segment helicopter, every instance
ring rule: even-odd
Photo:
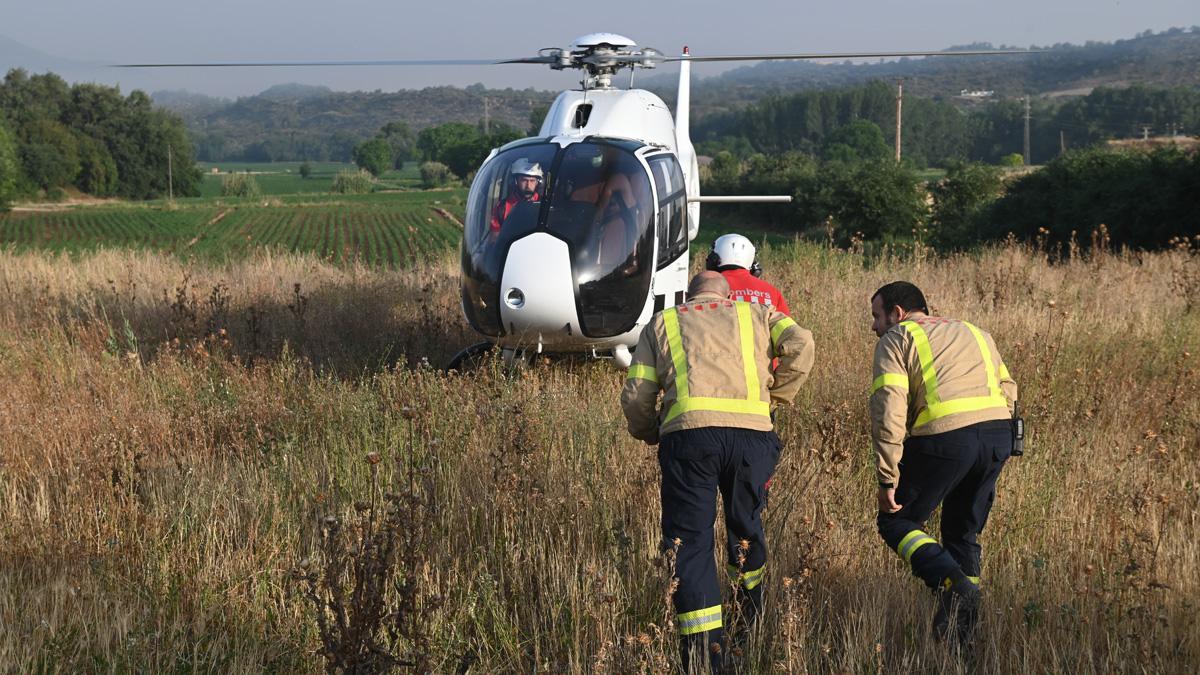
[[[486,340],[462,350],[447,366],[454,369],[482,351],[500,348],[506,361],[528,354],[582,352],[628,368],[640,332],[656,311],[684,302],[688,279],[690,244],[698,235],[701,204],[719,202],[789,202],[790,196],[702,196],[700,190],[698,159],[690,138],[690,70],[692,62],[787,60],[986,55],[1028,53],[1033,50],[883,52],[694,56],[686,46],[678,56],[669,56],[616,33],[591,33],[575,39],[567,48],[543,48],[534,56],[509,59],[469,59],[231,63],[126,64],[120,67],[187,67],[540,64],[555,70],[583,70],[579,88],[562,91],[550,107],[537,136],[518,140],[492,150],[475,174],[468,192],[461,249],[461,305],[468,324]],[[672,62],[680,64],[674,114],[657,94],[633,87],[634,71]],[[614,79],[624,69],[630,70],[627,88],[614,86]]]

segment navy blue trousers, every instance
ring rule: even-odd
[[[686,646],[689,636],[703,637],[705,645],[723,640],[721,583],[714,562],[714,525],[717,493],[722,497],[727,534],[727,559],[731,572],[740,577],[742,587],[753,599],[756,611],[767,550],[761,515],[767,501],[768,484],[779,458],[781,444],[775,432],[721,427],[709,427],[670,433],[662,438],[659,448],[659,461],[662,472],[662,529],[665,549],[676,549],[675,574],[678,584],[673,597],[679,629]]]
[[[889,546],[911,564],[913,574],[921,579],[931,588],[938,588],[953,570],[959,569],[978,584],[982,552],[976,537],[984,529],[995,495],[995,486],[1002,467],[1011,453],[1012,439],[1011,423],[1005,420],[978,423],[941,434],[908,438],[905,442],[895,500],[903,507],[895,514],[879,513],[877,520],[879,533]],[[940,543],[924,531],[925,523],[940,503],[942,507]]]

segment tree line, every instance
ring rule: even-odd
[[[744,159],[754,153],[776,154],[795,151],[818,156],[832,134],[858,120],[869,121],[881,129],[894,130],[896,118],[896,88],[879,81],[857,87],[771,96],[742,109],[704,118],[697,123],[694,134],[699,152],[711,155],[725,149]],[[1038,99],[1030,102],[1031,162],[1042,163],[1060,155],[1066,149],[1076,149],[1116,138],[1200,132],[1200,91],[1183,87],[1165,88],[1136,85],[1124,89],[1098,88],[1085,96],[1073,99]],[[997,163],[1006,155],[1023,152],[1025,106],[1021,100],[1002,100],[964,110],[947,101],[907,95],[903,99],[901,138],[903,155],[918,166],[944,166],[965,161]]]
[[[698,118],[709,112],[726,111],[759,100],[765,91],[787,93],[858,86],[872,80],[892,82],[904,78],[906,92],[931,97],[969,89],[994,90],[999,97],[1018,97],[1135,81],[1158,87],[1200,86],[1200,71],[1195,65],[1200,56],[1200,26],[1170,28],[1157,34],[1147,30],[1131,38],[1109,42],[1089,41],[1081,45],[1067,44],[1031,46],[1043,52],[1024,56],[984,56],[965,58],[925,58],[861,63],[765,62],[737,69],[694,83],[692,94],[693,114]],[[1010,46],[975,43],[949,47],[946,51],[1004,49]],[[674,88],[674,79],[660,76],[654,87],[665,94]]]
[[[535,90],[489,89],[476,84],[465,88],[438,87],[390,92],[335,92],[320,87],[276,86],[255,96],[243,97],[232,103],[197,105],[164,92],[164,101],[178,108],[194,137],[198,159],[205,161],[352,161],[355,145],[373,137],[380,128],[399,119],[415,131],[452,122],[471,124],[476,120],[488,118],[491,127],[501,124],[520,127],[532,108],[550,103],[555,93]]]
[[[19,197],[60,197],[68,187],[93,195],[146,199],[165,195],[170,191],[179,196],[197,195],[201,176],[193,161],[193,150],[181,118],[155,106],[146,94],[136,90],[125,97],[114,87],[88,83],[69,85],[60,77],[51,73],[31,76],[22,69],[9,70],[0,86],[0,204]]]
[[[422,162],[421,170],[423,181],[427,187],[437,187],[462,179],[469,181],[491,150],[524,136],[523,132],[507,124],[481,121],[475,125],[459,122],[451,122],[425,128],[415,135],[404,122],[391,122],[382,127],[374,137],[355,145],[351,153],[354,161],[359,167],[377,177],[388,170],[401,168],[406,161],[417,160]]]
[[[791,223],[793,230],[809,238],[829,239],[844,247],[855,240],[893,244],[921,241],[941,250],[963,250],[1011,236],[1062,245],[1075,240],[1086,248],[1093,232],[1103,232],[1107,243],[1149,249],[1166,247],[1177,237],[1200,237],[1200,189],[1200,153],[1170,146],[1152,150],[1094,147],[1069,151],[1033,172],[1011,174],[992,164],[953,162],[942,179],[927,183],[911,163],[868,155],[883,139],[862,132],[849,152],[822,158],[794,151],[776,155],[757,154],[744,161],[722,151],[702,173],[703,190],[709,194],[786,194],[794,197],[791,205],[744,205],[737,207],[705,207],[738,219]]]

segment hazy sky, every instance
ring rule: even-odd
[[[1200,24],[1200,4],[1195,0],[851,0],[815,3],[792,0],[655,0],[548,3],[511,0],[440,0],[402,3],[360,0],[111,0],[0,0],[0,34],[48,54],[76,60],[108,62],[511,57],[533,54],[539,47],[564,46],[582,33],[612,31],[672,54],[688,43],[694,54],[806,51],[895,50],[937,49],[976,41],[1021,46],[1127,38],[1143,30]],[[563,88],[573,85],[578,76],[531,65],[480,67],[220,70],[176,70],[136,83],[149,89],[178,88],[218,95],[245,95],[283,81],[323,84],[339,90],[412,88],[438,84]],[[697,65],[698,75],[720,72],[716,66]]]

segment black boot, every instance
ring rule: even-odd
[[[736,599],[744,630],[747,633],[755,627],[762,608],[762,591],[763,587],[760,583],[752,589],[738,588],[736,595]]]
[[[933,625],[935,637],[939,640],[945,640],[953,635],[961,646],[967,645],[971,640],[978,618],[978,614],[981,601],[981,593],[977,584],[971,580],[959,570],[955,570],[943,581],[943,589],[938,592],[938,609],[935,615]]]
[[[725,648],[724,631],[721,627],[705,632],[681,637],[681,661],[683,673],[690,675],[702,675],[706,673],[716,674],[721,672]]]

